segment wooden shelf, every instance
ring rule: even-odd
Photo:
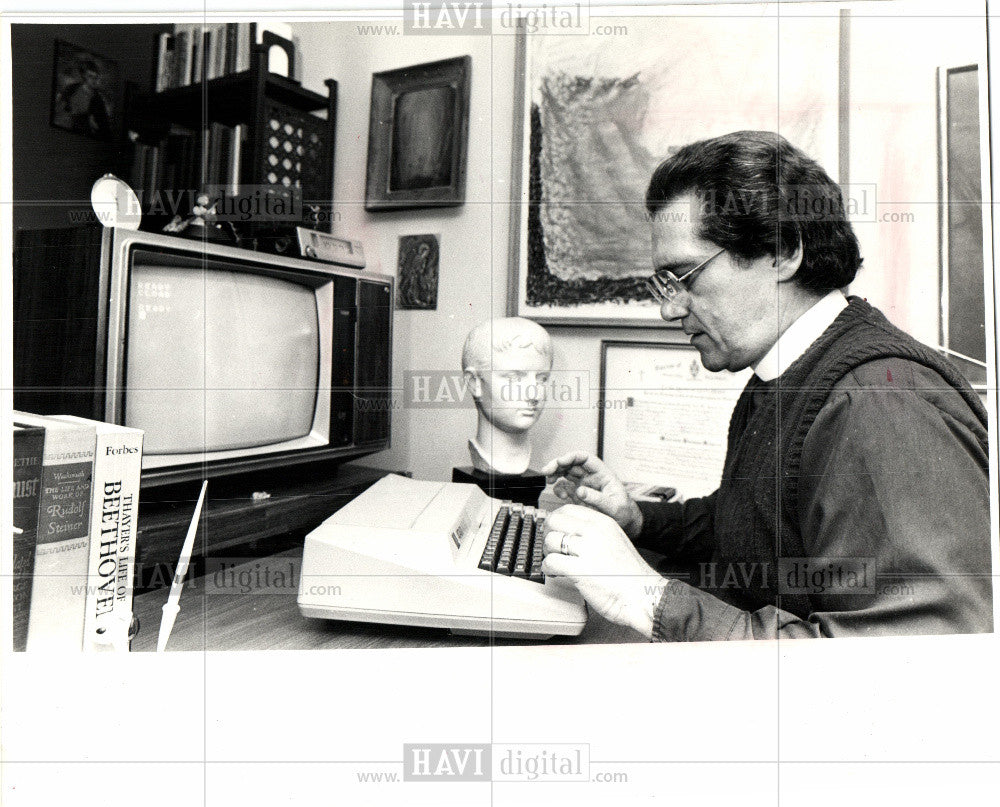
[[[255,79],[254,70],[247,70],[199,83],[167,90],[152,95],[149,101],[157,116],[193,128],[199,127],[207,120],[231,125],[251,121],[254,111],[250,102]],[[269,72],[263,79],[265,96],[301,112],[313,112],[328,108],[328,97],[303,88],[299,83]]]

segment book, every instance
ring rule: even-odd
[[[174,64],[174,35],[167,33],[162,33],[159,38],[156,82],[155,87],[157,93],[172,87]]]
[[[80,651],[82,646],[89,553],[90,506],[96,431],[92,425],[61,421],[54,418],[15,411],[13,419],[17,425],[40,426],[45,428],[34,570],[31,593],[27,641],[27,651]]]
[[[143,430],[69,416],[55,416],[57,420],[93,426],[96,432],[90,524],[90,544],[83,635],[83,652],[116,651],[127,652],[129,648],[128,634],[132,616],[133,579],[139,499]]]
[[[179,87],[191,84],[192,36],[188,25],[175,25],[175,44],[174,48],[171,87]]]
[[[26,650],[33,573],[34,569],[45,430],[39,426],[19,426],[15,424],[13,428],[13,525],[14,529],[13,548],[13,649],[20,652]]]

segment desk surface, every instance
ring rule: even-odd
[[[167,650],[250,650],[407,648],[506,645],[531,645],[642,642],[643,638],[630,629],[617,626],[592,613],[582,634],[577,637],[558,637],[542,642],[525,639],[490,639],[486,637],[457,636],[444,629],[389,625],[306,618],[299,613],[296,600],[302,549],[298,548],[271,556],[238,563],[218,562],[214,572],[187,582],[180,601],[181,608],[167,646]],[[162,608],[170,589],[162,588],[136,596],[133,609],[140,622],[139,632],[132,642],[132,651],[155,651]]]

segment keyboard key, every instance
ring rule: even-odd
[[[519,535],[517,550],[513,572],[513,576],[522,577],[527,577],[529,569],[529,552],[534,534],[534,509],[529,507],[526,511]]]
[[[541,566],[543,559],[544,529],[545,519],[545,515],[540,515],[536,520],[534,541],[533,541],[528,579],[534,582],[544,583],[544,576],[541,570]]]
[[[488,571],[495,570],[499,556],[501,539],[509,522],[510,514],[510,507],[505,503],[499,510],[486,543],[482,557],[479,563],[479,568]]]
[[[496,571],[509,576],[512,572],[516,548],[524,516],[516,512],[512,512],[509,525],[504,535]]]

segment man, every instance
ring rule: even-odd
[[[575,584],[593,609],[653,640],[712,640],[972,632],[992,631],[987,417],[979,398],[951,364],[895,327],[865,301],[841,294],[861,265],[858,244],[845,214],[839,188],[816,163],[773,132],[739,132],[686,146],[656,169],[647,191],[656,274],[649,280],[665,321],[679,321],[709,371],[755,369],[732,414],[725,465],[719,489],[708,497],[667,504],[635,503],[601,460],[582,453],[563,456],[542,469],[572,503],[557,510],[548,519],[543,572]],[[672,563],[694,563],[694,585],[657,575],[635,548],[658,550]]]

